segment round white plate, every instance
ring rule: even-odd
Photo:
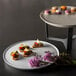
[[[53,63],[55,62],[53,62],[43,66],[37,67],[31,67],[28,62],[30,58],[34,57],[33,56],[27,57],[22,57],[21,55],[20,59],[15,61],[13,60],[12,59],[10,55],[11,52],[14,51],[19,50],[20,43],[21,44],[30,45],[28,46],[32,47],[33,43],[37,40],[30,40],[28,41],[24,41],[16,43],[12,45],[5,49],[4,54],[3,52],[3,56],[4,62],[13,67],[18,69],[25,70],[30,70],[42,68],[52,64]],[[44,47],[36,48],[32,48],[30,49],[34,52],[38,53],[38,55],[42,55],[42,57],[45,53],[45,51],[51,51],[49,52],[53,53],[54,56],[59,56],[59,51],[54,45],[44,41],[40,41],[44,44]],[[19,53],[21,54],[20,51]]]

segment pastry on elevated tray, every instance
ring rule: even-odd
[[[54,6],[49,9],[44,11],[44,15],[54,15],[52,14],[59,15],[63,15],[61,14],[68,15],[75,14],[76,12],[76,7],[71,6],[73,7],[67,6],[63,6],[65,5],[61,6]]]

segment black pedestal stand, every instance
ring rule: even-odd
[[[69,53],[70,55],[72,48],[72,41],[73,31],[73,27],[69,27],[71,28],[68,28],[68,32],[67,45],[67,53]],[[48,24],[45,23],[45,27],[46,39],[47,41],[49,39],[48,30]],[[54,38],[54,40],[55,40],[55,39]]]

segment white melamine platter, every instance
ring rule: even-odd
[[[34,56],[26,57],[21,56],[20,59],[15,61],[13,60],[12,59],[10,54],[12,51],[19,50],[20,43],[21,44],[30,45],[28,46],[32,47],[33,43],[37,40],[28,40],[30,41],[25,41],[19,42],[9,46],[9,47],[4,50],[3,56],[4,62],[13,67],[17,69],[25,70],[29,70],[38,69],[48,66],[54,63],[54,62],[48,64],[43,66],[37,67],[31,67],[28,62],[30,58],[31,58]],[[49,52],[53,53],[54,56],[59,56],[59,50],[52,44],[44,41],[40,41],[44,44],[44,47],[36,48],[32,48],[30,49],[34,52],[38,53],[38,55],[42,55],[42,57],[45,53],[45,51],[51,51]],[[18,52],[21,54],[23,53]]]

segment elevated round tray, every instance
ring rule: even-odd
[[[58,15],[55,14],[47,15],[44,14],[44,12],[43,10],[40,14],[40,18],[46,23],[52,26],[65,28],[72,27],[76,25],[76,13],[74,14],[68,15],[64,14]],[[74,6],[67,6],[69,8]]]

